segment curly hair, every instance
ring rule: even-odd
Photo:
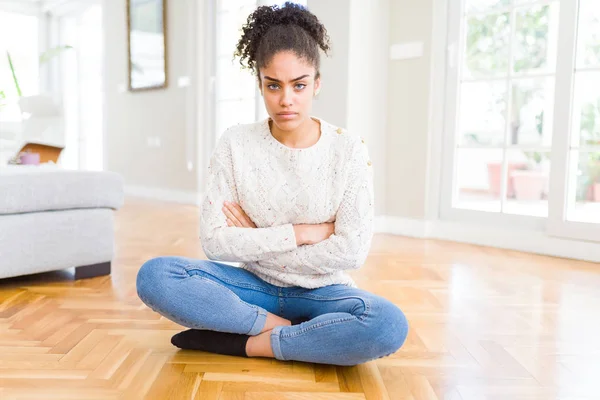
[[[314,66],[316,71],[315,79],[320,76],[320,60],[319,47],[326,55],[330,49],[329,37],[325,28],[315,15],[302,6],[291,2],[287,2],[281,7],[276,5],[259,7],[248,16],[246,24],[242,28],[242,35],[238,42],[234,56],[240,57],[240,63],[243,68],[248,68],[259,77],[259,69],[268,65],[274,55],[281,51],[291,51]]]

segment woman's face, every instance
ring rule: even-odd
[[[260,69],[260,89],[263,96],[267,112],[279,129],[286,131],[294,130],[309,118],[311,114],[313,97],[320,87],[320,79],[315,79],[315,67],[292,52],[285,51],[277,53],[266,67]]]

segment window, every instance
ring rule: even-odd
[[[600,91],[591,88],[600,88],[600,2],[592,0],[465,0],[450,3],[449,60],[447,94],[444,184],[441,214],[443,218],[484,221],[543,228],[548,218],[556,228],[569,221],[585,223],[587,227],[570,225],[576,230],[598,233],[598,225],[589,227],[600,220],[600,173]],[[591,235],[575,235],[568,236],[590,238]]]
[[[462,21],[464,27],[460,75],[456,151],[457,163],[454,205],[460,208],[546,217],[548,213],[547,199],[549,186],[550,156],[552,141],[553,103],[558,37],[558,0],[536,5],[511,4],[507,1],[472,1],[467,1]]]
[[[7,121],[21,121],[20,109],[16,103],[18,97],[18,93],[13,78],[6,53],[8,51],[11,57],[20,88],[23,96],[36,95],[39,90],[39,64],[38,59],[39,55],[38,42],[38,18],[34,16],[10,12],[0,11],[0,37],[3,45],[0,49],[0,91],[4,91],[7,105],[2,110],[0,114],[0,120]]]

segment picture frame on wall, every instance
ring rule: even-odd
[[[167,37],[167,0],[126,0],[127,12],[128,62],[128,90],[134,92],[138,91],[157,90],[166,88],[168,84],[168,60]]]

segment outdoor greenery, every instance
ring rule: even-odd
[[[515,22],[512,65],[509,65],[509,53],[511,14],[495,12],[469,15],[466,21],[465,75],[472,77],[506,77],[510,67],[514,75],[543,70],[552,65],[553,60],[549,58],[548,33],[552,9],[551,5],[523,6],[515,14]],[[532,80],[516,80],[511,86],[510,96],[499,96],[494,100],[499,109],[506,110],[506,102],[510,100],[510,144],[519,145],[519,134],[523,124],[522,109],[538,95],[553,96],[555,93],[543,93],[544,86],[528,83]],[[575,128],[573,134],[580,137],[581,145],[600,145],[600,92],[596,89],[597,99],[593,102],[583,103],[580,112],[580,126]],[[586,198],[590,185],[600,181],[600,153],[581,154],[577,196],[581,200]],[[579,47],[578,62],[587,65],[600,65],[600,30],[579,40],[585,40]],[[485,145],[490,144],[489,139],[476,132],[465,132],[465,138],[471,142]],[[548,153],[532,152],[522,152],[533,166],[538,165],[543,159],[548,157]],[[544,130],[544,110],[540,110],[536,116],[529,115],[525,118],[535,118],[536,131],[541,137]],[[599,17],[582,9],[582,16],[589,23],[600,25]],[[506,5],[505,0],[497,0],[498,5]],[[583,93],[574,94],[581,97]]]

